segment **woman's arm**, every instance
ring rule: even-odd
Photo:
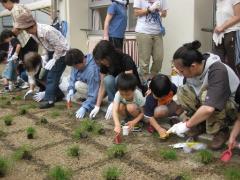
[[[113,112],[112,110],[114,123],[115,126],[114,130],[116,133],[120,133],[121,131],[121,125],[120,124],[118,111],[119,107],[119,103],[114,101],[113,104]]]
[[[105,40],[109,40],[109,25],[111,20],[113,16],[112,14],[107,14],[105,19],[104,26],[104,35],[103,39]]]

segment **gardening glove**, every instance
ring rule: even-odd
[[[180,137],[184,137],[184,133],[188,131],[189,131],[189,129],[186,125],[187,122],[181,122],[179,123],[178,123],[172,126],[167,132],[168,134],[173,133],[179,136]]]
[[[111,103],[108,107],[105,117],[106,121],[107,120],[111,119],[112,115],[113,103]]]
[[[51,70],[55,64],[56,63],[56,59],[52,59],[48,61],[44,68],[47,70]]]
[[[42,57],[41,55],[42,63],[42,67],[45,67],[47,63],[48,59],[48,55],[43,55]]]
[[[45,96],[45,91],[41,92],[39,92],[34,95],[33,98],[36,102],[38,102],[42,101]]]
[[[70,102],[74,94],[74,93],[73,89],[70,89],[66,97],[67,102]]]
[[[11,57],[12,60],[17,60],[18,58],[18,56],[15,52]]]
[[[11,57],[7,59],[7,62],[9,62],[13,61],[12,57]]]
[[[31,95],[33,95],[33,90],[28,90],[24,96],[24,100],[26,100],[27,97]]]
[[[156,1],[149,7],[149,11],[154,12],[155,10],[159,10],[161,7],[160,1],[158,0]]]
[[[95,106],[93,110],[91,112],[89,116],[91,118],[95,118],[98,113],[100,109],[100,107],[99,106]]]
[[[86,112],[86,109],[83,107],[81,107],[76,113],[76,118],[80,119],[83,118]]]
[[[224,33],[216,34],[218,33],[213,33],[213,40],[216,46],[220,45],[221,43],[222,45],[222,40],[224,37]]]

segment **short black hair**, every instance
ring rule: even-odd
[[[19,3],[21,1],[19,0],[0,0],[0,3],[7,3],[9,1],[13,3]]]
[[[172,85],[172,84],[169,78],[168,77],[168,76],[161,74],[157,74],[159,75],[154,76],[151,81],[149,87],[151,91],[156,97],[160,98],[166,95],[171,91]]]
[[[198,50],[201,46],[201,43],[197,40],[194,41],[190,43],[187,43],[185,44],[181,47],[174,53],[173,60],[174,61],[178,59],[181,59],[182,63],[184,67],[189,67],[194,63],[196,63],[201,64],[204,59],[204,57],[202,53]]]
[[[130,90],[134,91],[136,88],[138,83],[137,79],[135,75],[130,73],[120,73],[117,78],[117,89],[120,90],[126,91]]]
[[[28,72],[34,70],[40,65],[42,60],[40,55],[36,52],[28,52],[24,57],[24,66],[25,68]]]
[[[1,50],[0,53],[0,63],[1,63],[6,60],[4,59],[7,59],[8,55],[9,54],[5,51]]]
[[[3,43],[4,43],[5,40],[11,37],[15,37],[14,33],[10,30],[6,29],[2,31],[0,35],[0,42]]]
[[[71,49],[68,51],[67,52],[65,57],[65,61],[66,65],[71,66],[78,64],[83,63],[84,57],[84,55],[82,51],[78,49],[73,49],[75,48]]]

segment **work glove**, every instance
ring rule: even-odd
[[[220,45],[221,43],[222,45],[222,40],[224,37],[224,33],[216,34],[218,33],[213,33],[213,40],[216,46]]]
[[[48,55],[43,55],[42,57],[41,55],[42,63],[42,67],[45,67],[47,63],[48,59]]]
[[[24,96],[24,100],[28,99],[28,98],[33,96],[33,90],[28,90]]]
[[[159,10],[161,7],[160,1],[158,0],[156,1],[149,7],[149,11],[154,12],[155,10]]]
[[[55,64],[56,63],[56,59],[52,59],[48,61],[44,68],[47,70],[51,70]]]
[[[179,136],[180,137],[184,137],[184,133],[185,133],[190,130],[189,129],[186,125],[186,122],[182,122],[178,123],[172,126],[167,132],[168,134],[173,133]]]
[[[111,104],[109,105],[106,113],[105,118],[107,120],[111,119],[112,115],[113,103],[109,103]]]
[[[18,56],[15,52],[11,57],[12,60],[17,60],[18,58]]]
[[[72,89],[70,89],[66,97],[67,102],[70,102],[74,94],[74,90]]]
[[[80,119],[83,118],[86,112],[86,109],[83,107],[81,107],[76,113],[76,118]]]
[[[45,96],[45,91],[41,92],[39,92],[34,95],[33,98],[36,102],[39,102],[43,100]]]
[[[98,113],[100,109],[100,107],[99,106],[95,106],[93,110],[91,112],[89,116],[91,118],[95,118]]]

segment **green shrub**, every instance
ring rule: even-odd
[[[78,145],[76,145],[69,147],[69,149],[67,150],[67,154],[72,157],[78,157],[80,154],[80,150]]]
[[[122,144],[116,144],[114,145],[109,148],[108,147],[107,153],[110,158],[119,158],[123,157],[126,153],[127,148],[126,145]]]
[[[42,117],[40,121],[41,124],[47,124],[48,122],[48,120],[44,117]]]
[[[23,115],[27,114],[28,111],[27,108],[20,108],[19,113],[19,115]]]
[[[116,167],[110,167],[106,168],[103,172],[103,176],[105,180],[118,180],[121,174],[122,174],[121,170],[120,170]]]
[[[35,128],[31,127],[28,127],[26,130],[28,140],[29,139],[33,139],[36,133],[36,132]]]
[[[12,115],[7,115],[2,118],[6,126],[8,126],[12,125],[13,117]]]
[[[240,178],[240,168],[228,167],[229,168],[225,169],[224,174],[226,180],[239,180]]]
[[[0,157],[0,178],[3,177],[5,177],[9,169],[9,163],[7,159],[1,156]]]
[[[24,146],[21,147],[16,150],[13,155],[13,159],[16,160],[31,160],[32,158],[32,156],[31,151],[29,146],[24,145]]]
[[[88,137],[88,135],[85,130],[82,129],[82,128],[78,128],[74,130],[73,137],[78,140],[79,139],[83,139]]]
[[[177,154],[175,150],[169,149],[162,149],[160,152],[161,157],[166,160],[176,160],[177,158]]]
[[[50,170],[48,174],[48,179],[51,180],[70,180],[72,176],[72,174],[71,170],[65,168],[60,166],[57,166],[51,169]]]
[[[201,163],[206,164],[208,164],[212,162],[213,160],[213,155],[211,151],[207,150],[200,150],[197,155],[198,155],[198,159]]]
[[[80,126],[82,129],[88,132],[93,132],[95,127],[95,121],[86,119],[82,121],[81,120]]]

